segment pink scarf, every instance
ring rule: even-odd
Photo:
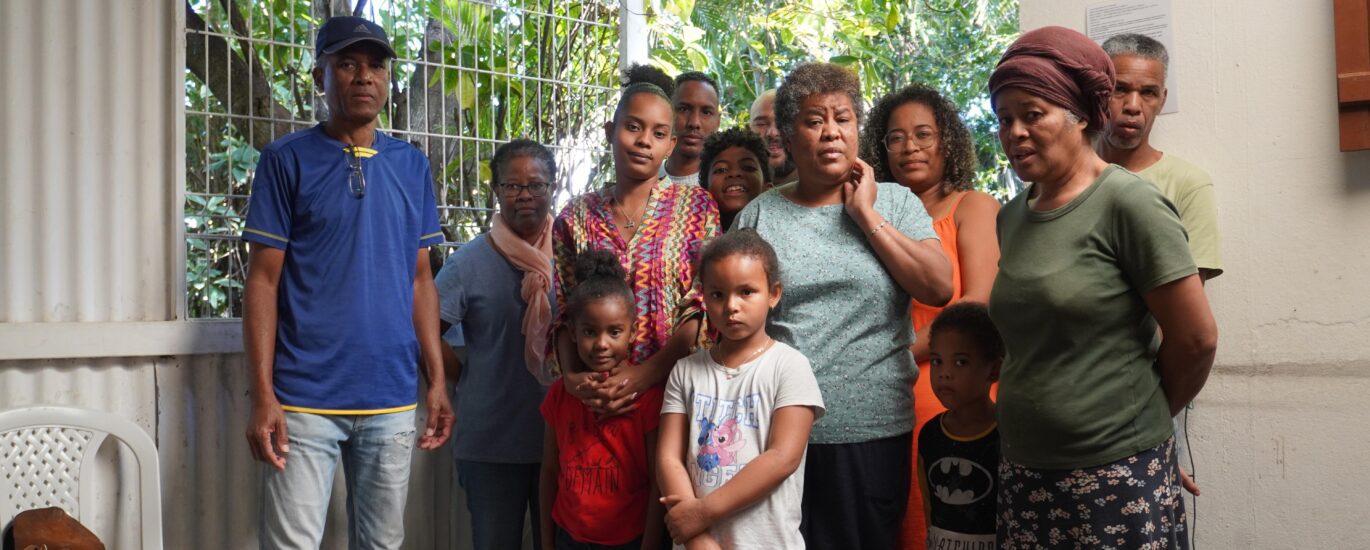
[[[527,369],[540,383],[549,384],[553,377],[545,359],[549,327],[552,319],[548,295],[552,282],[552,265],[553,259],[551,241],[552,216],[548,216],[534,243],[527,242],[509,227],[502,214],[496,214],[490,234],[490,239],[494,249],[524,274],[521,289],[521,295],[527,305],[522,324],[522,331],[525,337],[524,355]]]

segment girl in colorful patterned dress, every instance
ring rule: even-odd
[[[673,112],[669,98],[673,81],[658,69],[639,66],[632,68],[612,120],[604,128],[613,153],[615,183],[572,199],[555,221],[552,232],[559,303],[578,282],[571,268],[580,254],[595,248],[613,252],[624,269],[634,298],[634,325],[628,357],[605,376],[592,377],[574,366],[579,360],[564,318],[553,324],[552,339],[567,391],[599,413],[609,415],[625,412],[650,388],[661,385],[676,362],[687,355],[702,337],[702,309],[691,268],[703,243],[717,234],[718,208],[706,190],[697,186],[675,184],[657,177],[659,166],[674,147]]]

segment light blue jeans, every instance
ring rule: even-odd
[[[411,411],[373,415],[322,415],[289,411],[285,412],[290,449],[284,472],[266,466],[261,517],[260,543],[263,549],[318,549],[321,544],[336,466],[341,458],[346,481],[350,549],[399,549],[404,538],[403,515],[410,472],[411,455],[415,440],[415,412]]]

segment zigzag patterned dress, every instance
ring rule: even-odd
[[[718,206],[706,190],[698,186],[673,184],[667,177],[657,182],[647,203],[643,222],[631,240],[625,242],[613,222],[611,187],[587,193],[573,199],[554,220],[553,235],[557,303],[561,305],[575,284],[574,267],[577,254],[592,249],[606,249],[615,252],[628,276],[636,301],[636,320],[629,361],[638,365],[662,348],[680,322],[703,313],[702,299],[694,279],[693,266],[704,243],[717,235],[719,221]],[[565,321],[565,311],[560,309],[551,329],[554,333]]]

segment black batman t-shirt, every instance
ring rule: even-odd
[[[918,451],[920,482],[925,504],[930,507],[930,520],[928,526],[928,549],[987,550],[994,548],[997,469],[999,461],[999,436],[996,425],[972,438],[961,438],[948,434],[942,425],[943,413],[926,422],[919,434]]]

